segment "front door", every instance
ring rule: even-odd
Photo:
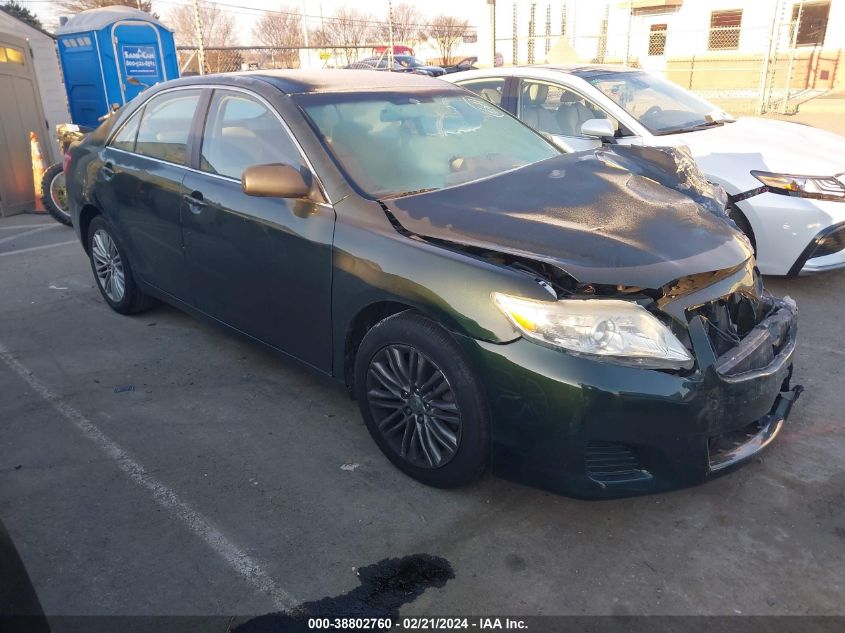
[[[189,171],[183,183],[186,194],[182,212],[185,246],[193,277],[196,305],[208,315],[328,372],[331,365],[331,330],[330,313],[333,229],[335,216],[332,206],[301,200],[252,197],[241,192],[241,174],[246,167],[256,164],[283,163],[307,170],[297,146],[273,108],[261,100],[244,92],[216,89],[209,104],[197,171]]]
[[[33,173],[30,133],[34,131],[40,144],[43,160],[49,161],[48,148],[52,140],[49,136],[33,74],[28,45],[25,40],[4,36],[0,40],[0,216],[17,214],[34,208],[36,194]]]
[[[112,38],[124,102],[128,102],[145,89],[158,83],[166,80],[162,48],[158,31],[154,25],[138,21],[117,22],[112,29]]]
[[[192,302],[191,285],[184,254],[180,213],[188,152],[189,132],[202,93],[199,89],[179,89],[161,93],[153,97],[124,124],[103,151],[103,164],[99,173],[97,189],[101,206],[120,229],[120,237],[128,251],[134,273],[144,281],[183,301]]]

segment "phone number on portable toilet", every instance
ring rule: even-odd
[[[158,65],[154,46],[123,46],[121,50],[122,54],[125,71],[127,76],[158,76]]]

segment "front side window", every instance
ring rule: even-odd
[[[187,164],[187,144],[194,114],[199,100],[200,90],[176,90],[155,96],[148,101],[144,107],[135,145],[135,152],[142,155],[181,165]]]
[[[581,127],[588,119],[607,118],[613,123],[615,129],[619,124],[600,108],[577,93],[561,85],[533,80],[522,80],[519,93],[518,113],[521,120],[534,129],[547,134],[567,136],[582,136]]]
[[[312,121],[325,145],[352,182],[370,196],[388,198],[426,190],[443,188],[494,175],[559,155],[559,151],[541,137],[486,101],[474,95],[436,90],[420,90],[411,92],[377,92],[298,95],[293,98]]]
[[[243,172],[247,167],[259,164],[282,163],[301,168],[301,159],[297,147],[275,114],[262,103],[249,95],[233,91],[215,90],[211,101],[202,141],[200,168],[205,172],[240,180]]]

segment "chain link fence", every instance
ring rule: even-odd
[[[303,56],[308,56],[308,67],[340,68],[364,59],[375,57],[373,44],[369,46],[304,47],[240,46],[218,47],[203,47],[205,73],[216,73],[255,70],[290,69],[301,68]],[[177,51],[181,75],[199,74],[200,66],[199,48],[192,46],[178,46]]]
[[[592,10],[586,18],[584,6],[569,2],[558,3],[553,12],[551,4],[521,1],[503,2],[496,5],[496,50],[505,64],[578,63],[622,64],[655,72],[736,114],[793,113],[800,103],[834,88],[837,72],[841,72],[841,50],[824,50],[822,46],[827,17],[821,22],[810,14],[813,4],[803,13],[804,3],[760,3],[760,9],[771,12],[771,19],[743,19],[741,10],[711,11],[709,24],[689,29],[687,21],[674,20],[681,5],[662,7],[654,11],[624,10],[624,2]]]

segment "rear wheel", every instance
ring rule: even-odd
[[[88,252],[96,283],[103,297],[112,309],[122,314],[131,314],[143,311],[154,305],[155,300],[140,291],[134,280],[129,262],[112,226],[103,216],[97,216],[90,222],[88,234]]]
[[[58,163],[49,167],[44,173],[42,180],[42,185],[41,200],[44,207],[53,218],[59,222],[71,227],[71,217],[69,212],[67,200],[66,181],[62,163]]]
[[[445,330],[430,320],[411,312],[404,312],[382,320],[367,333],[360,345],[355,361],[355,394],[369,432],[385,455],[402,471],[425,484],[440,487],[455,487],[463,485],[478,477],[486,467],[489,453],[489,414],[482,388],[463,352]]]

